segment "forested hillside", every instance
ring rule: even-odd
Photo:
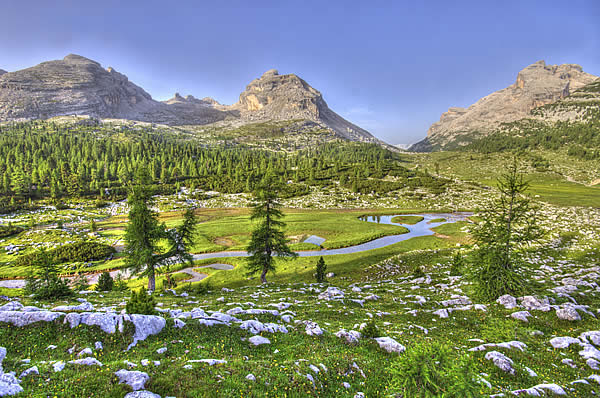
[[[153,188],[156,192],[171,193],[183,186],[229,193],[250,192],[265,174],[273,174],[287,186],[283,195],[292,196],[307,193],[309,185],[324,186],[338,183],[356,192],[387,192],[407,186],[424,186],[440,192],[446,182],[433,177],[426,172],[411,171],[401,165],[398,155],[376,144],[344,143],[332,143],[290,153],[253,149],[243,145],[207,147],[195,141],[166,132],[162,134],[153,130],[95,125],[62,125],[38,121],[0,126],[0,192],[4,202],[50,197],[56,200],[65,197],[98,196],[122,197],[127,193],[127,186],[135,177],[135,171],[142,166],[147,167],[152,178]]]

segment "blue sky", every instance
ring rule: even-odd
[[[235,103],[248,82],[274,67],[282,73],[295,73],[321,92],[332,109],[389,143],[412,143],[424,137],[429,126],[450,106],[468,106],[481,97],[513,83],[519,70],[541,59],[551,64],[578,63],[589,73],[600,75],[600,1],[404,1],[182,1],[159,1],[3,0],[0,10],[0,68],[13,71],[73,53],[82,55],[114,68],[148,91],[155,99],[165,100],[177,92],[198,97],[210,96],[225,104]]]

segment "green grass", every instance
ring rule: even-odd
[[[585,331],[597,329],[597,320],[584,314],[582,321],[574,323],[559,321],[553,311],[545,313],[536,310],[529,323],[518,322],[509,316],[512,311],[490,303],[487,311],[471,310],[453,312],[448,319],[440,319],[429,311],[440,307],[440,301],[448,299],[454,292],[430,288],[449,281],[446,274],[453,250],[424,250],[403,252],[395,259],[400,273],[393,277],[376,274],[378,268],[370,268],[366,257],[343,272],[345,259],[341,257],[327,264],[341,273],[329,283],[346,291],[346,300],[325,302],[304,283],[313,280],[309,273],[299,272],[291,283],[284,279],[265,286],[238,286],[231,292],[224,292],[213,283],[213,292],[177,298],[169,294],[156,297],[162,308],[177,308],[185,311],[200,306],[206,310],[228,309],[230,304],[251,301],[259,308],[271,308],[270,303],[291,302],[295,319],[316,321],[325,331],[324,336],[307,336],[302,325],[286,325],[290,333],[262,334],[272,341],[270,345],[253,347],[245,340],[252,335],[234,326],[205,327],[187,318],[184,329],[174,329],[170,319],[162,332],[141,342],[132,350],[124,351],[132,339],[133,330],[128,323],[124,333],[106,334],[97,327],[81,326],[71,330],[62,320],[19,328],[3,325],[0,329],[0,345],[8,349],[3,370],[20,372],[30,366],[37,365],[41,374],[25,378],[21,384],[29,397],[65,396],[80,397],[123,397],[131,388],[119,384],[113,372],[125,368],[124,361],[132,361],[151,377],[145,388],[162,396],[193,397],[250,396],[325,397],[352,397],[359,391],[371,396],[385,396],[391,393],[387,388],[390,383],[389,368],[399,355],[385,353],[373,341],[364,339],[354,346],[343,343],[334,333],[371,319],[366,313],[374,314],[374,320],[382,335],[392,337],[409,350],[418,342],[444,342],[462,353],[479,344],[467,339],[481,339],[488,344],[516,340],[527,344],[526,351],[497,349],[514,360],[515,376],[505,374],[484,358],[486,351],[469,353],[478,373],[485,373],[493,388],[479,387],[482,396],[529,387],[546,381],[569,387],[569,382],[591,375],[589,368],[578,354],[579,348],[555,350],[547,342],[553,336],[576,336]],[[101,368],[69,365],[61,373],[53,373],[51,362],[73,360],[81,349],[93,346],[95,341],[102,341],[104,348],[93,355],[105,365]],[[110,292],[85,297],[97,306],[119,306],[129,294]],[[411,275],[415,266],[421,266],[433,279],[430,285],[411,282]],[[183,369],[187,361],[206,358],[226,360],[226,364],[211,367],[203,364],[194,364],[192,369]],[[578,384],[569,396],[589,397],[598,386]],[[427,247],[440,238],[430,237],[417,240],[403,250]],[[278,322],[279,318],[269,315],[239,315],[241,319],[257,319],[263,322]],[[380,300],[364,302],[364,308],[348,299],[364,297],[376,293]],[[559,362],[564,357],[573,359],[577,367],[573,369]],[[364,293],[352,293],[349,283],[357,283],[364,289]],[[141,366],[142,359],[161,362],[160,366]],[[579,297],[581,304],[594,305],[594,297]],[[426,297],[426,304],[413,303],[415,295]],[[308,365],[327,367],[316,375]],[[535,371],[539,377],[528,376],[525,365]],[[244,379],[249,372],[256,376],[256,383]],[[305,378],[305,374],[312,374],[316,381],[315,386]],[[353,366],[354,362],[366,374],[364,379]],[[591,258],[577,265],[578,269],[587,267]],[[157,354],[156,349],[168,347],[166,354]],[[32,363],[24,367],[20,360],[29,358]],[[351,384],[350,390],[342,388],[342,381]],[[50,343],[58,347],[54,350],[45,349]],[[313,285],[322,291],[328,285]],[[543,335],[531,334],[535,330],[543,331]],[[559,304],[566,298],[554,297]],[[40,305],[26,299],[25,304]],[[428,329],[426,333],[413,325]],[[66,351],[75,347],[73,355]],[[462,288],[468,293],[468,284]]]
[[[423,221],[424,217],[420,216],[401,215],[403,216],[397,216],[392,218],[390,222],[396,223],[412,225],[416,224],[422,221]]]
[[[547,171],[541,172],[532,168],[528,157],[522,155],[518,158],[531,185],[530,194],[542,201],[561,206],[581,206],[600,207],[600,187],[588,185],[597,177],[600,170],[599,162],[575,159],[566,155],[566,149],[562,152],[540,151],[532,151],[532,155],[540,156],[549,161],[550,166]],[[496,179],[512,161],[514,155],[510,153],[497,153],[485,154],[466,152],[455,152],[448,151],[423,154],[417,154],[403,155],[409,165],[422,167],[431,171],[435,169],[438,164],[440,176],[448,178],[456,178],[489,187],[496,187]]]

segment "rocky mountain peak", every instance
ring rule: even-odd
[[[153,100],[151,96],[112,67],[105,69],[97,62],[75,54],[69,54],[61,60],[44,62],[36,66],[0,76],[0,121],[15,121],[48,118],[69,115],[85,115],[102,119],[124,119],[175,125],[203,125],[220,122],[226,122],[238,125],[255,122],[289,120],[307,120],[334,131],[342,137],[356,141],[379,142],[370,133],[347,121],[329,109],[319,92],[295,74],[280,75],[276,69],[267,70],[261,77],[250,82],[236,104],[228,106],[220,104],[209,96],[199,100],[191,95],[183,96],[176,92],[172,99],[161,102]]]
[[[100,66],[101,65],[97,62],[82,56],[75,54],[69,54],[63,58],[63,61],[69,63],[93,64]]]
[[[271,69],[267,71],[262,75],[262,77],[275,76],[279,75],[279,74],[277,69]]]
[[[411,150],[426,150],[464,144],[474,139],[490,133],[502,123],[508,123],[528,117],[532,109],[555,102],[570,95],[574,91],[594,81],[598,77],[584,72],[581,66],[576,64],[547,65],[545,61],[541,60],[526,67],[519,71],[515,82],[506,88],[487,95],[467,108],[452,107],[446,112],[442,114],[439,121],[431,125],[427,133],[427,138],[413,146]]]
[[[8,72],[2,69],[0,69],[0,76],[4,74],[8,73]]]

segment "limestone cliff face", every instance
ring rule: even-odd
[[[240,96],[239,102],[230,106],[221,104],[209,97],[198,99],[190,95],[183,97],[177,93],[173,98],[163,102],[156,101],[141,88],[129,81],[127,77],[112,68],[103,69],[99,63],[78,55],[69,55],[61,60],[45,62],[31,68],[9,73],[0,73],[0,121],[20,121],[70,115],[86,115],[101,119],[124,119],[173,125],[202,125],[220,122],[231,122],[237,125],[258,121],[302,119],[312,121],[332,130],[342,137],[356,141],[379,142],[369,132],[347,121],[329,109],[321,94],[296,75],[279,75],[276,70],[267,71],[262,77],[251,82]]]
[[[242,118],[250,121],[303,119],[322,124],[348,139],[357,141],[376,142],[378,141],[368,132],[344,119],[330,109],[324,100],[321,93],[295,74],[280,75],[276,69],[271,69],[263,74],[260,78],[253,80],[240,95],[239,102],[232,107],[239,110]]]
[[[529,116],[532,109],[548,104],[554,103],[597,79],[596,76],[583,72],[582,67],[574,64],[548,65],[543,61],[539,61],[520,71],[514,84],[484,97],[468,108],[451,108],[441,116],[439,121],[431,125],[427,133],[427,139],[417,144],[413,145],[412,150],[442,149],[446,147],[459,145],[491,132],[504,122],[512,122]]]
[[[156,104],[148,93],[134,84],[128,81],[127,77],[110,68],[105,70],[96,62],[77,55],[68,55],[62,60],[45,62],[31,68],[3,74],[0,78],[0,120],[23,120],[63,115],[88,115],[96,117],[135,118],[139,117],[145,112],[151,112]]]
[[[0,69],[0,76],[6,73],[8,73],[8,72],[2,69]]]

